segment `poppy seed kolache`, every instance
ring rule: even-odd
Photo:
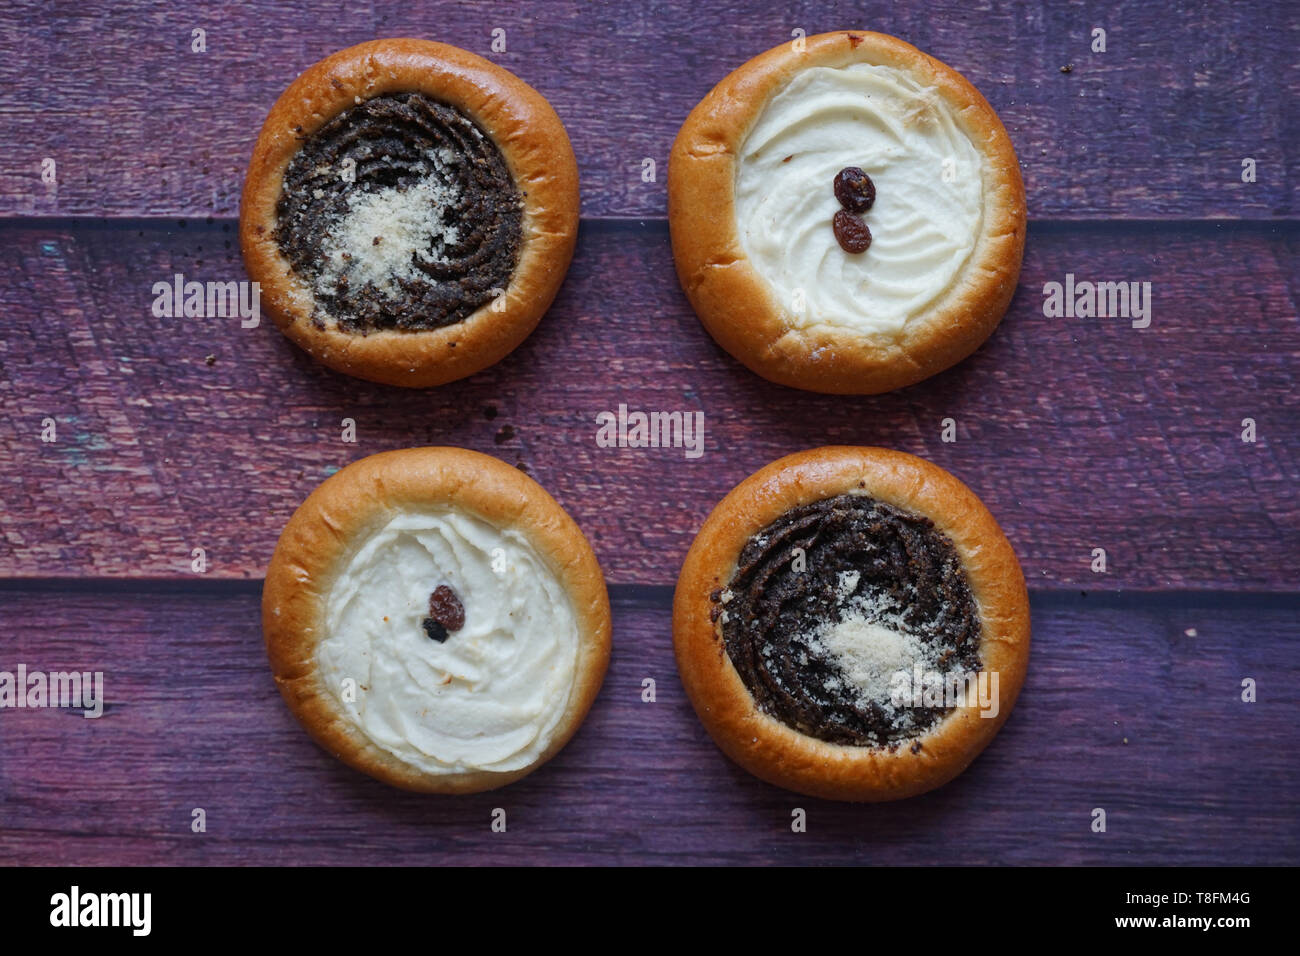
[[[573,255],[579,216],[578,167],[563,125],[544,97],[517,77],[483,58],[448,45],[410,38],[366,42],[337,53],[305,70],[272,107],[254,148],[241,203],[240,239],[247,271],[260,287],[262,305],[286,336],[329,367],[371,381],[414,387],[431,387],[470,375],[500,360],[528,336],[553,301]]]
[[[681,570],[674,599],[674,650],[683,684],[703,724],[726,754],[757,777],[799,793],[833,799],[880,802],[916,795],[940,786],[962,772],[994,737],[1014,705],[1025,675],[1031,641],[1027,592],[1016,556],[996,522],[976,496],[948,472],[913,456],[880,448],[826,447],[782,458],[743,481],[718,504],[697,535]]]
[[[975,351],[999,323],[1015,292],[1027,227],[1024,188],[1013,145],[993,108],[961,74],[902,41],[879,33],[844,31],[794,40],[748,61],[720,82],[687,117],[672,148],[668,176],[669,222],[678,277],[701,322],[720,345],[750,369],[783,385],[827,393],[872,394],[903,387],[946,369]]]
[[[346,763],[394,786],[427,792],[468,793],[499,787],[527,775],[559,751],[580,726],[601,685],[609,657],[611,617],[603,575],[587,541],[566,512],[530,477],[491,456],[456,448],[419,448],[373,454],[335,473],[308,497],[286,525],[268,567],[262,602],[263,631],[274,679],[291,711],[317,743]]]

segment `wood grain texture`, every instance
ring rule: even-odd
[[[987,751],[955,782],[923,797],[891,805],[855,806],[802,798],[762,783],[729,762],[705,735],[677,681],[669,638],[669,588],[615,588],[615,654],[602,694],[575,740],[545,768],[507,789],[469,797],[439,798],[398,792],[350,770],[317,748],[294,722],[272,684],[261,644],[255,590],[0,591],[7,636],[0,668],[103,670],[108,706],[97,721],[71,711],[0,709],[0,835],[0,864],[282,864],[715,863],[778,864],[869,863],[1300,864],[1300,768],[1293,692],[1300,674],[1293,650],[1295,599],[1231,600],[1196,593],[1141,603],[1101,596],[1036,595],[1033,663],[1017,710]],[[1258,679],[1259,702],[1240,702],[1242,678]],[[507,810],[507,833],[490,833],[490,814],[497,806]],[[807,833],[791,833],[791,810],[807,809]],[[207,833],[189,831],[194,807],[207,811]],[[1107,833],[1091,833],[1091,812],[1107,810]],[[642,680],[656,680],[656,703],[641,702]]]
[[[898,35],[965,73],[998,109],[1022,158],[1032,218],[1295,218],[1300,181],[1295,109],[1300,83],[1293,53],[1300,39],[1300,13],[1288,0],[1241,4],[1188,4],[1181,10],[1135,0],[1115,4],[1025,5],[953,0],[910,5],[822,0],[760,5],[733,0],[595,4],[572,0],[509,4],[459,2],[344,4],[314,0],[293,4],[211,4],[182,9],[161,1],[48,3],[21,0],[0,9],[0,137],[8,145],[0,169],[0,216],[230,216],[236,212],[239,189],[257,131],[272,103],[301,70],[339,48],[379,36],[415,36],[449,42],[486,56],[517,73],[549,98],[568,128],[581,166],[586,217],[663,217],[663,178],[669,146],[688,110],[721,78],[750,57],[791,38],[792,30],[874,29]],[[46,156],[57,162],[57,187],[42,184],[39,165]],[[1257,159],[1258,182],[1241,183],[1241,160]],[[1106,29],[1107,52],[1091,53],[1092,29]],[[206,53],[191,52],[191,30],[205,30]],[[656,161],[656,182],[642,182],[642,161]],[[494,28],[505,30],[505,51],[491,51]]]
[[[864,399],[817,396],[766,384],[720,351],[702,329],[677,285],[663,223],[586,223],[569,280],[539,330],[507,360],[467,381],[421,393],[350,380],[314,364],[269,326],[241,330],[238,320],[153,318],[151,285],[178,272],[200,281],[243,278],[230,223],[36,224],[0,228],[0,264],[13,279],[0,285],[0,390],[9,426],[0,433],[0,458],[14,465],[0,473],[0,576],[188,577],[193,547],[206,548],[210,577],[259,578],[288,514],[328,473],[367,453],[422,444],[458,444],[522,464],[575,515],[614,583],[670,584],[701,520],[736,482],[780,455],[822,444],[879,444],[918,454],[954,472],[986,501],[1019,553],[1031,587],[1293,590],[1300,575],[1300,501],[1296,485],[1300,401],[1292,377],[1300,352],[1293,226],[1084,225],[1031,227],[1020,290],[1004,323],[980,353],[946,373],[904,391]],[[1044,318],[1042,287],[1069,272],[1085,279],[1152,281],[1152,326],[1140,331],[1124,319]],[[704,412],[704,456],[690,461],[682,449],[607,449],[596,446],[596,415],[624,403],[631,409]],[[1108,574],[1090,571],[1093,548],[1108,551]],[[58,442],[41,443],[41,424],[48,416],[57,422]],[[1241,441],[1242,420],[1257,420],[1258,442]],[[342,442],[343,419],[356,421],[357,443]],[[940,440],[945,418],[956,421],[956,443]]]

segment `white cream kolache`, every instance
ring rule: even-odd
[[[935,89],[892,67],[857,62],[843,67],[816,67],[799,73],[769,101],[741,147],[736,168],[736,216],[741,245],[756,270],[777,290],[797,326],[828,324],[859,332],[896,333],[944,294],[970,260],[982,217],[984,160]],[[831,223],[840,206],[831,185],[841,170],[852,167],[863,169],[875,184],[875,202],[864,217],[872,236],[870,247],[860,255],[846,252],[837,241]]]
[[[326,605],[326,630],[317,648],[319,671],[344,712],[377,746],[428,773],[453,773],[467,770],[512,771],[528,765],[546,750],[566,710],[575,675],[579,637],[575,616],[565,588],[518,530],[495,528],[473,515],[444,511],[397,515],[363,544],[331,588]],[[430,603],[436,593],[453,607],[454,621],[432,619]]]
[[[997,327],[1014,295],[1023,253],[1026,217],[1024,188],[1013,146],[998,116],[980,93],[958,72],[895,37],[864,31],[843,31],[802,38],[754,57],[717,83],[688,116],[671,148],[668,174],[669,226],[678,278],[700,321],[722,348],[759,375],[783,385],[833,394],[876,394],[910,385],[954,365],[977,349]]]
[[[507,785],[553,758],[579,728],[601,687],[610,652],[611,617],[603,573],[580,528],[545,490],[522,471],[489,456],[458,448],[414,448],[371,455],[335,473],[309,495],[285,526],[267,569],[262,605],[263,632],[274,680],[293,715],[320,745],[345,763],[393,786],[432,793],[472,793]]]

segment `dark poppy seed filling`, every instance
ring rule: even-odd
[[[919,663],[923,673],[945,676],[979,671],[981,621],[954,544],[926,518],[858,494],[844,494],[791,509],[745,544],[732,582],[713,596],[727,654],[761,710],[802,733],[836,744],[894,747],[929,730],[951,711],[951,707],[901,705],[889,692],[894,675],[903,670],[912,678]]]
[[[287,168],[277,210],[276,242],[296,273],[312,288],[316,302],[314,321],[321,327],[332,318],[343,331],[362,334],[381,329],[429,330],[459,323],[506,290],[516,267],[522,242],[523,199],[498,147],[464,112],[418,92],[380,95],[345,110],[305,140]]]

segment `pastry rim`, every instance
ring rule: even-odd
[[[974,352],[992,333],[1008,309],[1017,286],[1026,231],[1026,206],[1023,182],[1014,148],[998,115],[974,86],[955,70],[894,36],[864,31],[838,31],[790,41],[749,60],[717,84],[687,117],[671,149],[668,176],[668,213],[673,252],[679,280],[702,324],[723,349],[760,376],[786,386],[835,394],[874,394],[904,387],[951,367]],[[788,323],[777,292],[747,258],[737,228],[734,188],[738,149],[774,94],[804,68],[869,62],[907,71],[925,85],[936,88],[987,165],[981,235],[958,281],[922,318],[910,320],[900,334],[852,332],[824,324],[799,329]]]
[[[558,292],[573,256],[579,221],[578,168],[563,123],[545,98],[517,76],[485,59],[454,46],[419,39],[397,38],[369,41],[341,50],[307,68],[283,93],[270,110],[254,148],[241,198],[240,243],[249,278],[260,285],[262,308],[288,338],[327,367],[367,380],[406,387],[433,387],[471,375],[503,359],[532,332]],[[363,335],[314,325],[309,309],[314,299],[308,284],[293,271],[274,238],[285,170],[305,138],[355,103],[384,93],[419,92],[455,107],[476,122],[498,147],[524,200],[519,257],[504,294],[453,325],[422,331],[373,330]]]
[[[1016,555],[994,518],[971,490],[945,470],[910,454],[874,447],[828,446],[790,455],[770,464],[740,483],[715,507],[693,542],[678,578],[673,611],[674,650],[683,685],[702,723],[726,755],[759,778],[793,791],[827,799],[877,802],[914,796],[945,784],[963,771],[995,736],[1011,712],[1025,678],[1030,644],[1029,604],[1025,583]],[[750,538],[792,508],[842,493],[865,492],[878,500],[927,517],[952,541],[964,568],[981,620],[981,668],[999,674],[999,712],[995,718],[981,717],[977,706],[958,708],[924,732],[891,748],[835,744],[800,732],[760,710],[727,653],[710,595],[732,581],[741,551]],[[917,740],[923,745],[917,754],[911,750]]]
[[[383,452],[358,460],[328,478],[308,496],[284,527],[267,570],[262,599],[263,635],[274,680],[291,712],[319,745],[348,765],[399,788],[434,793],[472,793],[499,787],[525,776],[553,757],[571,738],[585,718],[603,682],[610,652],[611,614],[604,577],[592,549],[574,521],[540,485],[514,467],[488,455],[453,447],[425,447]],[[572,600],[579,637],[578,658],[568,704],[545,751],[526,767],[506,772],[482,770],[432,773],[413,766],[374,743],[344,712],[319,673],[315,651],[324,634],[329,592],[359,547],[398,513],[422,510],[432,505],[468,511],[498,528],[511,527],[522,531]]]

